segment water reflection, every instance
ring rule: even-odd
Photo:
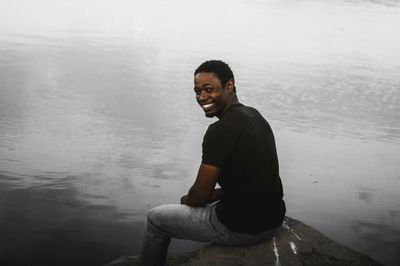
[[[379,257],[388,265],[395,265],[399,262],[400,246],[400,230],[397,225],[392,222],[398,220],[400,212],[397,210],[393,211],[389,211],[387,216],[391,217],[391,219],[387,217],[379,217],[381,218],[379,223],[368,222],[357,220],[353,221],[352,229],[353,229],[361,245],[365,247],[364,250],[369,254],[375,254],[379,253]],[[398,254],[394,256],[393,254]]]
[[[301,132],[313,132],[326,135],[344,135],[359,138],[373,138],[379,140],[398,141],[400,130],[398,126],[400,109],[399,110],[400,95],[397,89],[400,85],[398,78],[386,79],[381,78],[379,73],[369,70],[363,75],[353,75],[353,69],[336,70],[323,68],[319,70],[303,68],[301,77],[281,76],[282,74],[272,77],[278,84],[266,87],[260,84],[268,83],[269,78],[263,82],[251,85],[251,98],[260,99],[255,101],[256,105],[261,106],[269,116],[288,127]],[[250,100],[249,96],[245,97]]]
[[[373,195],[375,191],[374,189],[363,189],[363,190],[358,192],[358,198],[363,201],[367,203],[367,204],[371,204],[373,200]]]
[[[80,192],[73,187],[63,188],[55,186],[46,187],[40,186],[23,189],[17,189],[9,190],[3,183],[0,199],[0,207],[1,261],[1,265],[100,265],[119,256],[124,253],[139,252],[143,223],[124,222],[125,213],[121,212],[111,205],[97,205],[89,204],[80,197]],[[68,179],[72,177],[64,177]]]

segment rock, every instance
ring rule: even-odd
[[[250,265],[300,266],[319,266],[323,265],[342,266],[363,266],[382,265],[369,257],[339,244],[328,238],[316,230],[296,220],[286,216],[284,222],[272,240],[263,242],[255,245],[240,247],[225,247],[211,244],[200,249],[190,254],[168,259],[167,265],[172,266],[211,266],[216,265],[220,266],[227,265]],[[131,257],[123,257],[119,259],[106,265],[108,266],[132,266],[136,264]]]
[[[137,255],[135,256],[123,256],[105,265],[106,266],[137,266],[139,265],[138,260],[139,262],[139,256]]]

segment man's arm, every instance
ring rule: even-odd
[[[212,202],[219,199],[222,193],[222,189],[215,189],[216,184],[220,173],[220,168],[210,165],[205,164],[201,164],[198,173],[197,177],[194,183],[190,189],[187,195],[183,196],[181,199],[181,203],[190,206],[194,207],[203,206],[208,203]]]

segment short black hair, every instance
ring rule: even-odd
[[[220,60],[210,60],[204,62],[195,70],[194,75],[195,75],[201,72],[212,73],[213,73],[220,79],[221,83],[221,84],[224,88],[225,86],[229,80],[233,80],[234,82],[234,75],[229,65],[226,63]],[[234,92],[236,92],[236,88],[234,85]]]

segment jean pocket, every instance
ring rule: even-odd
[[[229,229],[225,228],[219,228],[216,233],[216,240],[214,242],[218,244],[220,244],[227,245],[230,241],[230,233]]]

